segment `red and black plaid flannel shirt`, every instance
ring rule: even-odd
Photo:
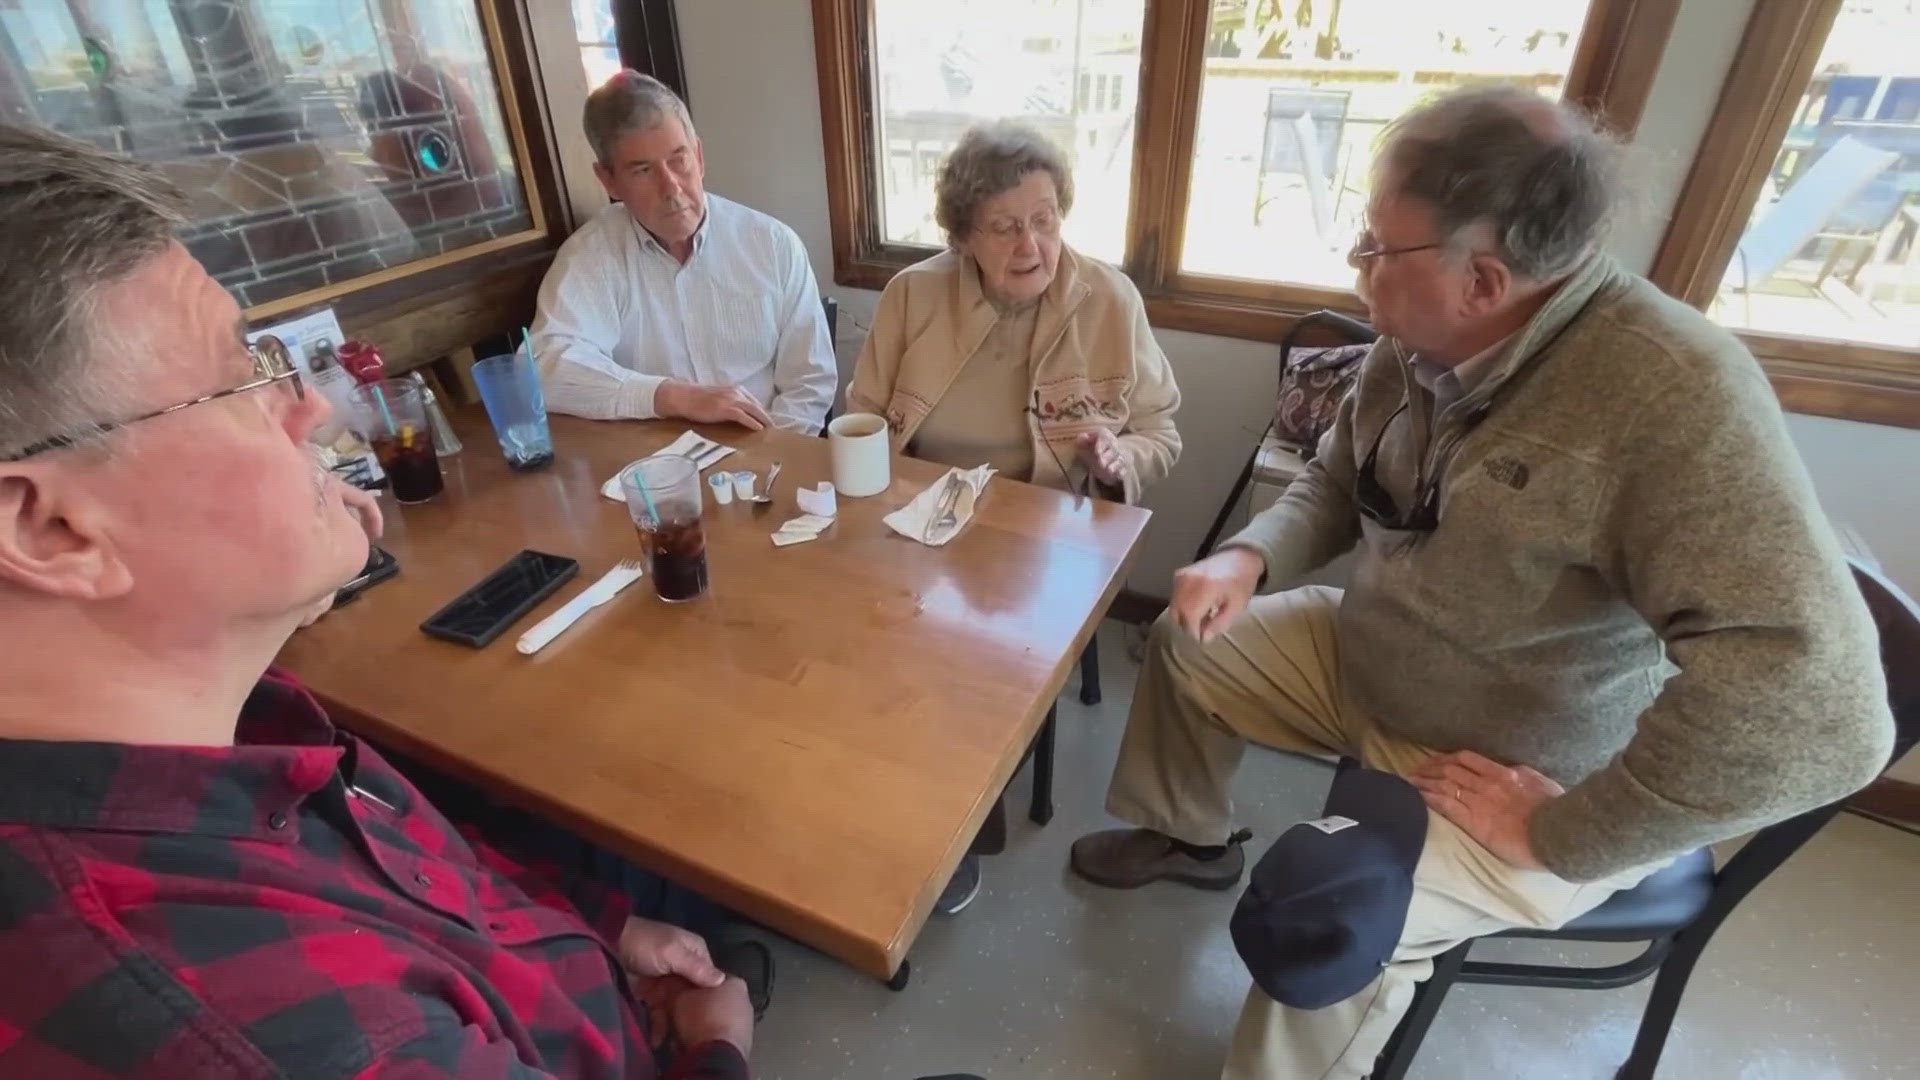
[[[0,1077],[41,1080],[257,1078],[616,1078],[652,1080],[659,1074],[640,1018],[610,947],[625,922],[626,900],[609,891],[575,898],[484,844],[470,843],[374,750],[333,727],[307,692],[270,672],[246,704],[233,747],[169,747],[0,740]],[[747,1080],[747,1064],[732,1045],[713,1042],[681,1054],[663,1080]]]

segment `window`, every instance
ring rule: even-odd
[[[1920,59],[1910,46],[1920,35],[1920,0],[1817,0],[1803,5],[1758,5],[1655,268],[1655,281],[1741,332],[1769,369],[1784,400],[1791,409],[1920,427]]]
[[[1216,4],[1203,67],[1181,268],[1189,273],[1346,288],[1354,278],[1345,256],[1362,226],[1373,146],[1385,125],[1433,92],[1498,77],[1559,97],[1567,79],[1588,0],[1459,0],[1446,4],[1408,3],[1404,0],[1349,0],[1339,4],[1288,5],[1284,18],[1274,5],[1249,2]]]
[[[1021,117],[1051,136],[1073,158],[1077,198],[1065,234],[1077,249],[1122,266],[1140,287],[1158,325],[1277,341],[1300,312],[1326,306],[1358,308],[1344,257],[1363,209],[1372,142],[1387,121],[1432,92],[1484,80],[1515,81],[1594,106],[1615,129],[1632,132],[1680,0],[1457,0],[1445,4],[1382,0],[951,0],[813,0],[837,282],[878,289],[901,267],[930,254],[944,240],[931,218],[935,172],[967,125],[984,118]]]
[[[623,66],[619,52],[615,16],[610,0],[572,0],[573,20],[589,89],[598,87],[620,71]]]
[[[260,5],[247,0],[201,0],[191,4],[0,4],[0,113],[153,162],[188,195],[190,222],[181,239],[254,318],[267,317],[488,252],[496,252],[545,237],[541,201],[526,185],[525,148],[504,62],[489,44],[497,32],[470,0],[418,0],[372,5],[356,0],[314,0]]]
[[[1021,0],[963,0],[934,4],[921,0],[872,0],[875,108],[874,165],[879,175],[881,237],[890,244],[940,246],[946,241],[934,219],[934,184],[939,164],[967,127],[986,118],[1019,117],[1033,124],[1071,155],[1076,202],[1064,228],[1069,244],[1113,263],[1122,259],[1131,186],[1134,110],[1120,99],[1124,73],[1138,71],[1145,0],[1079,0],[1070,4]]]

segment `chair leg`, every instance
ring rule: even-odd
[[[1435,958],[1432,976],[1417,987],[1411,1005],[1378,1057],[1369,1080],[1403,1080],[1447,994],[1454,984],[1472,946],[1471,939]]]
[[[1097,632],[1090,639],[1080,658],[1080,682],[1079,699],[1083,705],[1091,706],[1100,704],[1102,699],[1098,647],[1098,637]]]
[[[1036,741],[1034,750],[1030,818],[1034,823],[1043,826],[1049,823],[1054,814],[1053,783],[1056,719],[1057,709],[1050,708]]]
[[[1622,1080],[1652,1080],[1693,969],[1711,938],[1714,928],[1695,925],[1676,938],[1670,951],[1660,966],[1629,1057],[1616,1076]]]

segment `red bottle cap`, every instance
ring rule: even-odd
[[[359,384],[369,384],[386,378],[384,359],[372,344],[361,340],[349,340],[342,345],[337,353],[339,362]]]

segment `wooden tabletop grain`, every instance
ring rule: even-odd
[[[776,549],[769,533],[795,514],[794,485],[829,478],[826,440],[785,433],[702,427],[706,435],[739,448],[723,467],[760,471],[784,463],[771,507],[706,505],[711,593],[694,603],[663,604],[645,577],[532,658],[514,651],[517,636],[639,548],[625,509],[596,490],[623,465],[672,441],[684,424],[553,420],[557,462],[544,472],[510,473],[483,418],[471,412],[454,418],[467,449],[444,462],[446,493],[424,506],[386,508],[400,575],[295,636],[281,656],[353,728],[539,812],[685,885],[878,976],[894,973],[959,859],[1023,755],[1093,628],[1121,585],[1149,515],[1143,510],[994,479],[968,527],[946,548],[930,548],[893,534],[880,520],[944,472],[940,466],[897,457],[891,489],[866,499],[841,499],[839,519],[818,541]],[[525,547],[579,559],[581,574],[489,647],[478,651],[424,636],[417,624]]]

